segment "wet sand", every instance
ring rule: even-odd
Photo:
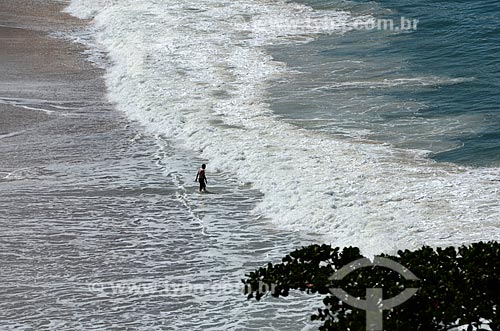
[[[54,157],[59,158],[65,155],[51,155],[55,150],[61,148],[61,144],[54,145],[60,134],[65,134],[69,127],[78,130],[88,118],[82,121],[83,114],[91,113],[96,124],[106,121],[106,126],[124,126],[123,120],[118,113],[103,115],[112,112],[112,108],[106,101],[104,93],[105,89],[101,70],[90,64],[80,52],[84,51],[82,46],[51,37],[47,33],[81,28],[83,23],[59,12],[63,7],[60,2],[50,1],[15,1],[7,0],[0,3],[0,152],[3,156],[0,161],[0,171],[5,172],[32,166],[42,166],[51,162]],[[118,117],[118,122],[111,124],[103,117]]]
[[[94,306],[75,309],[67,302],[72,298],[79,303],[94,299],[94,294],[87,288],[94,278],[105,277],[114,269],[118,277],[129,267],[128,258],[123,259],[123,268],[109,266],[117,260],[105,261],[115,240],[123,240],[123,233],[114,231],[113,222],[127,222],[129,216],[139,218],[144,206],[153,199],[161,201],[169,185],[151,156],[157,149],[153,140],[139,139],[140,132],[106,101],[102,71],[86,61],[82,46],[48,36],[53,31],[68,31],[81,28],[84,23],[61,13],[62,3],[53,1],[4,0],[0,4],[0,278],[0,330],[72,330],[87,323],[86,328],[105,329],[114,322],[108,316],[101,315],[102,323],[95,326],[91,319]],[[105,312],[113,307],[107,306]]]
[[[241,293],[241,278],[248,272],[304,244],[303,235],[274,230],[263,218],[255,218],[251,212],[259,198],[259,193],[247,188],[240,188],[225,175],[209,171],[209,188],[218,194],[204,195],[195,193],[194,172],[201,161],[190,152],[173,149],[168,142],[145,134],[106,101],[103,71],[86,61],[82,46],[47,36],[54,31],[72,31],[86,24],[61,13],[62,3],[54,1],[2,0],[0,7],[0,330],[282,330],[301,329],[308,324],[313,300],[295,299],[277,302],[249,303]],[[136,284],[149,284],[150,292],[144,293]]]

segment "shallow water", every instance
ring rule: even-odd
[[[254,211],[282,229],[318,233],[337,246],[357,245],[366,253],[394,252],[402,248],[416,248],[423,244],[443,245],[498,238],[498,168],[470,168],[429,160],[431,151],[453,148],[454,143],[447,139],[436,139],[440,134],[449,135],[478,124],[473,113],[446,118],[422,117],[414,113],[426,104],[417,99],[398,99],[389,92],[394,90],[411,91],[431,90],[468,84],[471,77],[414,72],[402,64],[405,57],[399,54],[376,53],[388,47],[383,41],[411,37],[411,33],[396,34],[374,31],[366,33],[342,30],[357,21],[369,22],[386,9],[372,5],[316,8],[289,2],[217,1],[160,3],[145,1],[125,2],[106,7],[97,1],[84,2],[75,0],[67,10],[75,15],[91,19],[97,50],[108,52],[110,61],[106,65],[109,98],[131,119],[142,124],[147,132],[165,137],[173,147],[192,151],[206,162],[212,171],[226,173],[241,185],[249,185],[263,194]],[[329,21],[326,30],[310,31],[285,23]]]
[[[210,167],[207,171],[211,194],[199,195],[194,179],[197,167],[203,160],[189,151],[174,147],[162,136],[146,134],[143,128],[129,122],[103,98],[102,72],[84,61],[87,55],[77,46],[58,40],[29,34],[32,52],[9,59],[8,68],[0,67],[16,74],[18,79],[13,82],[2,76],[0,99],[0,153],[0,254],[2,265],[0,269],[0,330],[117,330],[127,328],[139,330],[243,330],[306,329],[317,300],[266,300],[260,303],[248,301],[242,293],[241,280],[246,273],[320,237],[276,230],[268,220],[252,212],[262,195],[255,190]],[[56,64],[36,51],[39,46],[71,55]],[[43,74],[29,69],[28,64],[44,70]],[[16,44],[6,44],[14,54]]]
[[[366,69],[375,68],[380,75],[394,68],[369,58],[364,63],[347,57],[367,35],[338,35],[335,25],[326,35],[258,28],[274,23],[270,18],[315,19],[322,16],[341,24],[352,21],[349,4],[339,13],[335,5],[316,9],[282,1],[271,2],[235,1],[228,3],[215,0],[179,2],[125,1],[105,6],[99,1],[72,1],[71,12],[92,19],[89,31],[77,29],[55,34],[93,47],[79,55],[106,69],[107,96],[114,104],[87,101],[85,94],[102,95],[102,82],[94,88],[77,88],[78,95],[70,101],[65,95],[16,95],[10,86],[0,97],[0,106],[40,117],[41,124],[24,131],[15,125],[1,137],[3,158],[0,173],[1,253],[5,268],[0,268],[3,328],[26,330],[108,330],[128,328],[143,330],[307,330],[316,328],[308,319],[320,302],[317,298],[297,295],[281,300],[246,301],[239,284],[245,273],[281,257],[295,248],[314,242],[331,242],[336,246],[357,245],[368,255],[427,245],[440,246],[500,238],[498,218],[499,174],[496,168],[471,168],[429,161],[427,150],[394,148],[387,140],[442,149],[455,144],[445,140],[433,141],[424,131],[441,127],[431,118],[417,126],[394,113],[397,132],[413,129],[411,139],[377,130],[388,122],[373,120],[373,113],[363,111],[364,104],[384,111],[387,104],[413,110],[421,106],[421,100],[402,101],[383,92],[395,88],[428,90],[471,83],[464,77],[454,78],[441,75],[407,76],[408,71],[398,72],[388,81],[374,74],[367,78]],[[213,194],[198,194],[194,177],[201,162],[207,163],[208,188]],[[353,41],[328,52],[324,47],[343,38]],[[370,5],[355,7],[364,15],[374,14]],[[342,118],[331,115],[332,108],[344,111]],[[339,104],[331,108],[330,96],[335,95]],[[320,59],[329,70],[315,66]],[[356,101],[341,109],[341,102]],[[101,71],[89,74],[96,79]],[[474,124],[472,117],[463,121]]]
[[[15,170],[2,176],[1,228],[2,280],[0,309],[4,316],[3,328],[21,330],[97,330],[129,327],[139,330],[203,329],[208,330],[265,330],[288,329],[295,324],[297,331],[310,324],[308,318],[313,300],[304,298],[297,302],[268,300],[261,303],[245,301],[240,280],[244,274],[316,238],[276,230],[264,219],[257,219],[251,212],[260,196],[258,192],[238,185],[221,173],[208,172],[211,194],[198,194],[193,179],[193,160],[184,152],[170,148],[162,138],[144,135],[127,127],[126,122],[118,121],[109,114],[97,119],[95,115],[82,117],[69,131],[66,120],[30,136],[44,146],[49,163]],[[32,149],[35,141],[26,140]]]

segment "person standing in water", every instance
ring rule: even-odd
[[[202,164],[201,168],[198,170],[195,181],[198,181],[199,179],[200,186],[199,191],[202,192],[207,192],[206,189],[206,185],[207,181],[205,173],[206,164]]]

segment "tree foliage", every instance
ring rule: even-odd
[[[366,312],[343,303],[330,292],[331,288],[341,288],[355,297],[365,298],[367,288],[383,288],[383,299],[393,297],[407,288],[420,288],[416,295],[401,305],[389,310],[384,310],[383,321],[384,330],[417,330],[421,331],[448,330],[461,326],[463,330],[484,330],[485,325],[494,331],[500,330],[500,315],[499,311],[500,291],[500,244],[496,242],[480,242],[468,246],[440,248],[423,247],[415,251],[399,251],[396,256],[380,255],[403,265],[420,279],[408,281],[400,274],[389,269],[378,266],[359,269],[352,272],[341,280],[335,281],[330,280],[331,276],[342,267],[363,257],[358,248],[351,247],[342,249],[324,245],[313,245],[296,250],[283,258],[281,263],[268,265],[248,274],[243,281],[249,299],[254,298],[258,300],[269,294],[275,297],[288,296],[290,290],[298,290],[308,293],[318,293],[324,295],[323,306],[310,318],[325,322],[318,330],[346,330],[357,331],[366,329]]]

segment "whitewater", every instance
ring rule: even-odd
[[[431,161],[427,150],[397,148],[389,144],[366,139],[354,133],[347,137],[302,128],[284,121],[270,109],[268,88],[277,80],[300,74],[272,57],[265,47],[282,44],[302,44],[310,42],[321,34],[346,34],[354,22],[374,20],[370,15],[356,16],[346,11],[331,9],[319,11],[305,5],[282,1],[220,0],[190,1],[133,1],[73,0],[66,10],[73,15],[91,21],[93,52],[107,54],[105,66],[109,99],[133,121],[139,122],[146,132],[161,138],[160,142],[193,153],[194,157],[206,160],[210,172],[237,179],[239,184],[258,190],[263,195],[252,214],[268,219],[272,225],[289,231],[319,234],[322,241],[338,246],[358,245],[366,254],[393,253],[399,249],[419,247],[423,245],[441,246],[500,239],[499,172],[498,168],[475,168]],[[454,84],[453,79],[434,77],[421,82],[411,78],[359,84],[379,86],[389,84]],[[327,29],[308,31],[295,27],[287,27],[283,22],[310,21],[315,19],[332,22]],[[179,191],[196,190],[187,186],[194,174],[179,169],[182,174],[176,181]],[[166,174],[171,173],[176,164],[170,164]]]

